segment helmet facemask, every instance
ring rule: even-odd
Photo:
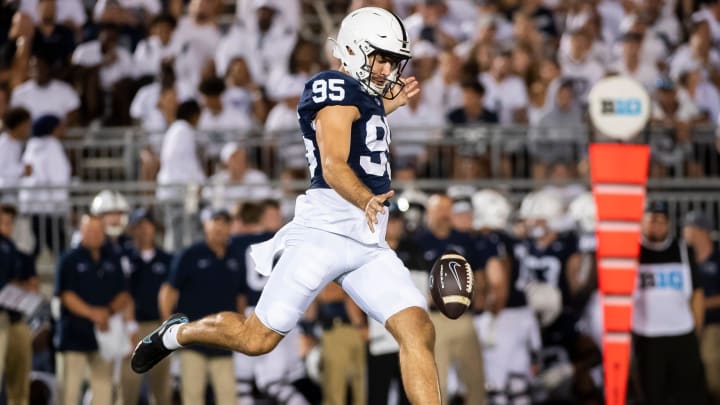
[[[379,49],[370,44],[366,41],[362,41],[356,49],[346,48],[343,56],[348,59],[360,56],[364,57],[364,63],[361,64],[358,69],[354,69],[342,58],[340,53],[335,54],[343,61],[343,66],[346,71],[360,81],[363,86],[374,94],[389,100],[396,98],[402,91],[405,85],[400,78],[409,58],[405,56]],[[378,56],[390,62],[394,65],[390,72],[385,79],[385,83],[381,86],[372,81],[372,76],[373,68],[377,60]],[[359,50],[360,55],[354,55],[354,51]],[[336,49],[340,45],[336,43]]]
[[[366,56],[366,62],[362,69],[368,72],[367,77],[363,83],[368,88],[385,99],[390,100],[394,99],[401,94],[405,84],[400,78],[409,58],[404,57],[379,50],[375,50]],[[378,57],[390,62],[393,66],[382,87],[372,81],[372,73],[374,65],[377,61]]]

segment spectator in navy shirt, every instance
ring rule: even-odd
[[[132,239],[132,247],[128,254],[130,270],[129,281],[129,291],[133,299],[134,307],[130,317],[134,320],[129,323],[128,332],[132,335],[133,346],[138,342],[140,337],[148,334],[161,324],[158,301],[160,286],[167,281],[172,256],[167,253],[156,245],[156,224],[151,212],[144,208],[140,208],[133,213],[129,221],[129,233]],[[150,391],[156,404],[164,405],[170,404],[170,362],[166,359],[153,368],[148,374]],[[124,404],[134,405],[138,403],[142,379],[142,375],[132,372],[128,358],[123,364],[121,385],[122,385]]]
[[[450,364],[456,364],[459,377],[466,387],[466,402],[473,404],[484,404],[484,378],[481,347],[474,328],[472,314],[466,313],[456,320],[451,320],[436,310],[432,310],[430,316],[435,326],[436,334],[435,357],[437,364],[443,403],[448,402],[447,382]],[[426,229],[418,234],[416,240],[423,254],[424,259],[433,264],[440,256],[448,251],[453,251],[465,256],[473,269],[480,269],[479,260],[474,253],[473,241],[470,235],[452,229],[452,199],[444,194],[436,194],[429,197],[425,219]],[[479,272],[475,272],[475,282],[483,281]]]
[[[113,363],[100,356],[94,330],[107,331],[109,319],[111,315],[125,310],[131,299],[126,290],[126,284],[118,257],[101,248],[105,239],[102,219],[85,214],[81,221],[81,245],[65,253],[59,260],[56,271],[55,292],[61,303],[61,311],[56,330],[56,346],[59,353],[57,366],[59,395],[62,404],[77,404],[81,396],[81,390],[87,372],[88,376],[94,404],[110,404],[112,400],[112,385]]]
[[[686,217],[683,232],[683,236],[689,246],[693,248],[702,287],[704,292],[705,316],[705,324],[701,339],[701,354],[705,367],[707,383],[712,399],[712,403],[720,403],[720,252],[709,234],[716,229],[710,219],[700,212],[694,211],[688,213]]]
[[[241,312],[238,260],[228,254],[231,217],[225,209],[205,212],[203,224],[205,240],[192,245],[178,253],[172,262],[168,282],[163,285],[160,294],[160,306],[161,318],[167,318],[174,311],[186,314],[192,322],[208,315],[226,311]],[[205,396],[206,379],[209,372],[215,396],[215,403],[219,405],[235,405],[235,384],[232,353],[226,350],[200,346],[192,346],[180,352],[182,391],[182,402],[188,404],[203,404]]]

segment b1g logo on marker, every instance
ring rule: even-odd
[[[632,78],[621,76],[612,76],[598,81],[592,88],[588,96],[588,105],[590,117],[595,127],[606,136],[623,140],[628,140],[638,134],[648,122],[650,114],[650,99],[644,87]]]
[[[642,113],[642,100],[637,98],[626,98],[622,99],[601,99],[601,111],[603,115],[612,115],[612,114],[628,116],[640,116]]]

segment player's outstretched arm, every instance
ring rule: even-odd
[[[393,190],[380,195],[375,195],[361,182],[347,163],[350,147],[352,123],[359,118],[359,112],[356,106],[328,106],[319,111],[315,119],[316,134],[324,180],[342,197],[365,212],[369,227],[374,233],[374,224],[378,224],[377,215],[384,212],[384,202],[394,194]]]
[[[385,114],[388,115],[407,103],[411,99],[419,95],[420,91],[419,83],[415,77],[407,77],[409,78],[400,79],[405,85],[398,96],[391,100],[383,99]]]

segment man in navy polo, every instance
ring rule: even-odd
[[[162,318],[168,318],[173,311],[186,314],[191,321],[198,320],[208,315],[225,311],[241,311],[239,276],[240,265],[237,259],[229,254],[228,249],[231,217],[226,210],[205,211],[203,218],[203,224],[205,239],[179,252],[172,262],[168,282],[163,285],[160,294],[160,310]],[[219,405],[232,405],[236,404],[232,351],[201,346],[192,346],[180,352],[182,391],[182,402],[188,404],[203,404],[205,397],[206,379],[208,372],[215,396],[215,403]]]
[[[132,313],[133,321],[128,323],[128,331],[133,337],[133,345],[137,344],[140,338],[148,334],[161,324],[158,302],[159,291],[162,284],[166,282],[168,277],[172,256],[156,245],[156,224],[151,212],[144,208],[140,208],[132,213],[129,222],[129,234],[132,239],[131,248],[128,252],[128,257],[130,269],[129,282],[129,291],[133,299],[134,307]],[[170,405],[170,360],[164,360],[148,373],[150,391],[157,405]],[[123,363],[121,379],[123,403],[129,405],[134,405],[138,403],[142,379],[142,375],[132,372],[130,366],[129,357]]]
[[[125,280],[118,257],[102,248],[105,238],[103,223],[99,217],[84,215],[81,221],[81,241],[79,246],[65,253],[59,260],[56,272],[55,294],[61,301],[61,311],[55,336],[58,353],[57,369],[58,373],[58,387],[62,404],[77,404],[80,398],[82,386],[87,372],[93,397],[93,402],[97,404],[108,404],[112,402],[112,385],[113,363],[100,356],[94,330],[107,330],[110,316],[126,309],[132,299],[127,292]]]

